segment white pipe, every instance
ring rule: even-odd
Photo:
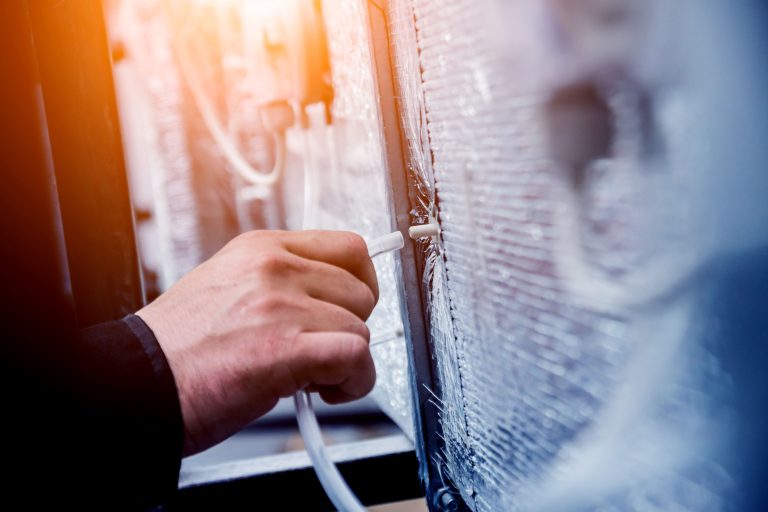
[[[361,503],[348,486],[333,462],[322,440],[320,428],[311,404],[310,394],[304,391],[294,394],[294,401],[297,413],[297,419],[300,431],[304,440],[305,446],[319,480],[329,499],[340,512],[361,512],[365,510]]]
[[[285,134],[283,129],[271,131],[275,141],[275,161],[272,170],[265,173],[254,168],[243,155],[218,118],[215,107],[205,91],[201,80],[195,70],[188,52],[180,36],[172,31],[171,38],[181,72],[189,88],[195,103],[207,128],[224,156],[234,171],[250,184],[268,187],[273,186],[281,177],[284,171],[286,156],[286,149]],[[170,6],[166,3],[167,13],[173,12]]]

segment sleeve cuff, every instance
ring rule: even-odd
[[[130,330],[140,344],[143,351],[151,366],[156,382],[155,412],[159,420],[156,424],[158,431],[155,439],[160,442],[156,445],[158,461],[170,461],[169,470],[157,475],[159,481],[161,498],[167,498],[177,488],[183,447],[183,421],[176,383],[169,363],[158,341],[150,327],[138,315],[130,314],[121,320]],[[153,461],[148,461],[149,465],[153,465]]]

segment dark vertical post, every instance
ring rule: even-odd
[[[78,324],[82,326],[116,318],[140,308],[143,301],[140,275],[112,74],[111,59],[102,5],[99,0],[27,0],[28,14],[35,47],[63,225]]]
[[[55,199],[52,171],[49,164],[45,131],[41,109],[36,62],[25,3],[20,1],[2,1],[0,5],[0,142],[0,210],[0,318],[5,320],[1,346],[5,348],[14,343],[13,335],[18,329],[49,333],[45,330],[73,328],[74,320],[71,305],[67,292],[66,258],[60,236],[60,221]]]

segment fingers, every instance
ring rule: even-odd
[[[323,262],[311,261],[303,271],[307,277],[304,284],[306,292],[313,298],[339,306],[353,313],[362,320],[366,320],[370,315],[376,304],[376,298],[368,286],[346,270]]]
[[[320,386],[317,391],[321,398],[327,403],[332,405],[344,403],[359,399],[366,395],[367,393],[359,396],[355,396],[348,393],[336,386]],[[375,378],[374,383],[375,385]]]
[[[308,298],[303,304],[304,318],[295,320],[300,322],[305,332],[344,332],[356,335],[366,341],[366,344],[370,339],[370,332],[364,321],[354,313],[343,307],[320,300],[312,298]]]
[[[304,383],[320,391],[321,397],[330,403],[338,403],[361,398],[371,391],[375,383],[375,369],[366,338],[346,332],[310,332],[300,334],[295,340],[292,366],[296,382]]]
[[[279,239],[289,251],[301,257],[326,263],[343,268],[368,285],[378,301],[378,285],[374,266],[367,252],[367,247],[364,240],[360,236],[350,232],[330,231],[302,231],[300,232],[282,232],[277,235]]]
[[[252,232],[241,237],[247,244],[231,245],[230,254],[253,271],[255,281],[264,298],[264,307],[254,313],[254,318],[269,319],[265,323],[278,331],[287,325],[293,333],[287,337],[293,341],[279,350],[282,368],[291,372],[284,375],[291,378],[278,387],[280,396],[310,386],[319,390],[322,398],[332,404],[360,398],[371,390],[375,382],[375,369],[368,345],[370,334],[365,322],[378,300],[376,273],[362,238],[352,233],[328,231],[303,232]],[[260,251],[253,251],[254,243],[258,245]]]

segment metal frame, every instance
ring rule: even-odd
[[[40,310],[47,311],[43,326],[74,326],[74,315],[67,292],[68,280],[65,249],[61,235],[61,220],[57,204],[42,104],[34,42],[31,36],[27,8],[23,1],[0,2],[0,74],[3,78],[0,97],[0,110],[4,114],[0,126],[0,165],[3,181],[0,191],[0,201],[3,207],[3,214],[0,218],[0,237],[2,241],[2,255],[0,259],[0,280],[4,288],[0,305],[10,319],[13,311],[21,313],[14,319],[22,325],[27,321],[33,321],[25,313]]]
[[[253,510],[266,503],[266,509],[329,510],[334,509],[319,482],[306,452],[293,452],[206,467],[190,472],[182,471],[179,491],[174,502],[169,505],[169,510]],[[401,435],[331,446],[329,450],[340,471],[361,502],[366,505],[420,498],[423,494],[416,477],[418,466],[411,442]],[[272,500],[281,504],[272,506]]]
[[[408,239],[398,258],[398,269],[401,276],[400,300],[402,305],[406,340],[408,345],[412,392],[415,400],[415,429],[416,449],[420,462],[420,474],[425,485],[429,479],[429,469],[426,463],[430,454],[435,450],[434,437],[428,434],[438,425],[435,419],[425,414],[430,398],[429,389],[434,389],[434,385],[422,298],[421,277],[425,265],[416,244]],[[389,171],[390,189],[397,231],[407,233],[412,221],[409,183],[404,142],[396,97],[396,88],[391,58],[385,6],[379,2],[369,1],[369,19],[375,82],[377,86],[377,97],[382,126],[385,163]]]
[[[443,479],[435,455],[441,452],[444,445],[438,407],[434,403],[435,393],[440,393],[440,384],[437,378],[427,326],[428,310],[426,309],[428,292],[424,287],[425,253],[416,242],[407,243],[400,256],[401,300],[408,348],[412,393],[414,400],[415,436],[421,482],[425,490],[429,507],[432,512],[469,510],[456,489]],[[413,220],[411,214],[416,203],[412,199],[416,193],[409,175],[408,155],[405,149],[408,143],[401,122],[401,110],[389,36],[388,0],[368,0],[372,53],[374,61],[379,108],[384,136],[386,164],[388,168],[396,228],[406,234]]]
[[[79,326],[85,326],[119,318],[143,306],[143,294],[123,152],[111,65],[111,55],[101,0],[26,0],[25,5],[37,63],[52,167],[54,171],[68,260],[68,271]]]

